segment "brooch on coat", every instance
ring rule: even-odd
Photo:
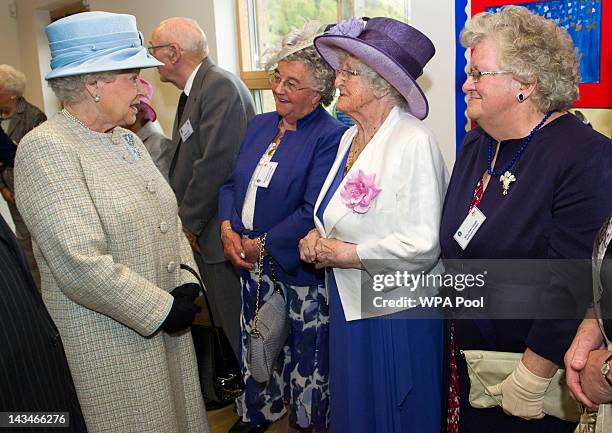
[[[137,148],[135,144],[135,140],[133,134],[127,133],[121,135],[122,141],[123,139],[124,146],[128,152],[132,155],[135,160],[138,160],[142,158],[142,156],[139,149]]]
[[[343,189],[340,193],[340,196],[345,205],[351,209],[356,213],[363,214],[369,210],[372,202],[382,190],[375,185],[375,180],[376,174],[374,173],[367,175],[361,169],[356,173],[354,173],[348,177]]]

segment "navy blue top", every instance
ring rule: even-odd
[[[479,206],[486,219],[464,252],[452,237],[467,215],[474,189],[487,167],[487,148],[490,138],[480,127],[473,128],[465,137],[453,171],[444,204],[440,235],[443,257],[451,259],[541,258],[560,259],[590,259],[594,240],[600,227],[612,209],[612,142],[571,115],[567,114],[554,120],[538,131],[522,156],[511,170],[518,180],[511,184],[507,196],[502,196],[502,186],[497,176],[491,180]],[[457,349],[464,348],[522,352],[528,347],[540,355],[561,365],[563,356],[572,340],[578,324],[577,320],[537,320],[503,321],[492,322],[495,339],[494,345],[479,332],[457,333]],[[497,170],[506,165],[524,142],[522,139],[502,141],[496,163]],[[575,289],[557,281],[550,284],[556,296],[585,296],[571,292]],[[474,329],[473,325],[463,324]]]
[[[252,232],[246,230],[241,220],[242,210],[247,189],[253,173],[261,157],[277,134],[280,116],[275,112],[258,115],[252,119],[241,146],[234,170],[219,192],[219,221],[230,220],[232,228],[241,235],[255,237],[267,232],[266,249],[279,265],[275,272],[278,280],[294,285],[305,285],[320,284],[322,280],[321,273],[315,272],[314,266],[300,262],[298,243],[314,226],[313,211],[316,200],[337,153],[339,142],[346,128],[319,106],[311,113],[299,120],[295,131],[287,130],[272,158],[278,165],[268,188],[257,188]]]
[[[2,128],[0,128],[0,162],[4,163],[9,166],[13,168],[15,155],[17,148],[16,146]]]

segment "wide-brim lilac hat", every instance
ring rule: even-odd
[[[51,53],[51,72],[44,78],[48,79],[84,74],[130,69],[141,69],[164,65],[149,54],[143,44],[143,39],[137,28],[135,17],[131,15],[102,12],[84,12],[61,19],[47,26],[46,30]]]
[[[379,74],[397,90],[405,99],[408,105],[408,111],[421,120],[427,117],[428,111],[428,101],[416,80],[423,72],[423,68],[435,53],[435,48],[430,39],[418,30],[408,24],[389,18],[378,17],[373,19],[363,18],[351,18],[332,27],[314,40],[314,45],[323,59],[335,70],[341,67],[341,54],[338,49],[342,50],[361,61]]]

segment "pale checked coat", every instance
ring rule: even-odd
[[[157,330],[171,307],[172,297],[168,292],[180,284],[192,280],[190,274],[179,269],[180,262],[195,267],[191,250],[182,232],[174,194],[152,161],[139,138],[130,131],[117,127],[110,133],[95,133],[60,112],[22,139],[15,160],[17,205],[32,234],[36,258],[40,267],[44,301],[60,332],[79,399],[89,432],[197,433],[210,431],[201,392],[190,331],[171,335]]]

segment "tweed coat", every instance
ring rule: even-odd
[[[200,388],[192,339],[189,331],[171,335],[157,330],[171,308],[172,297],[168,292],[179,284],[193,280],[189,274],[179,269],[180,262],[195,266],[190,248],[183,234],[173,192],[154,165],[141,141],[131,132],[118,127],[109,134],[93,132],[60,112],[20,142],[15,162],[17,205],[31,231],[41,272],[43,299],[60,332],[83,413],[90,432],[193,433],[210,431]]]

